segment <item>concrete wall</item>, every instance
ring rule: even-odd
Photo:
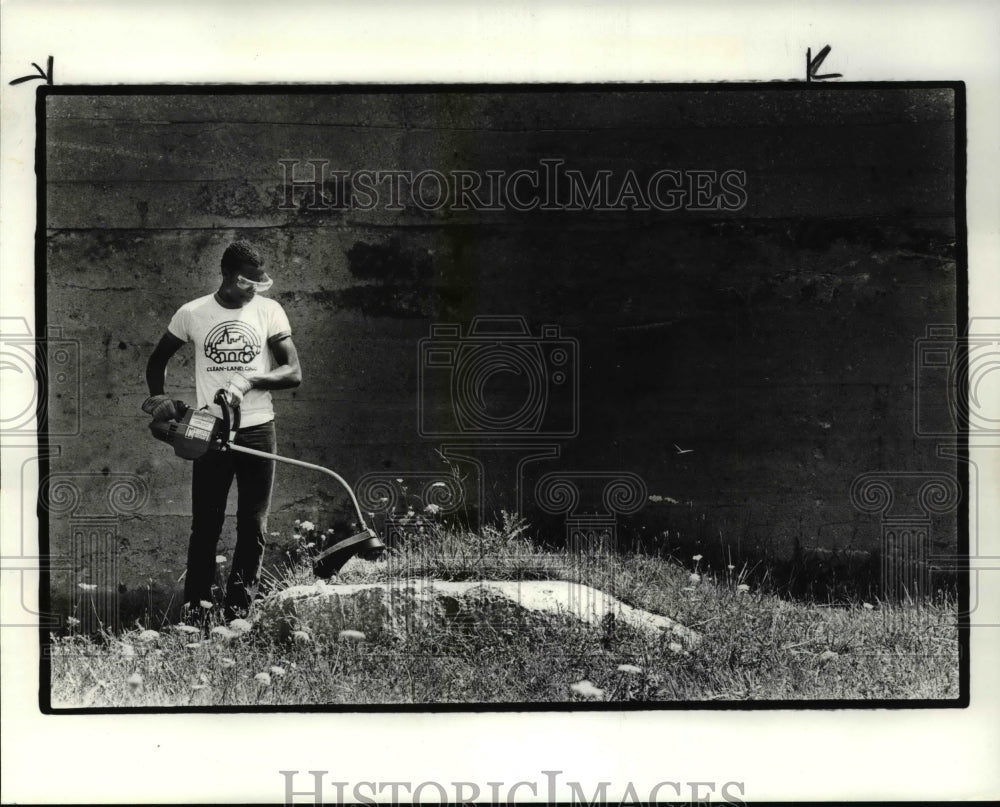
[[[773,89],[704,92],[352,93],[325,95],[71,95],[47,99],[47,320],[80,346],[81,397],[54,386],[49,415],[56,433],[71,432],[78,417],[84,434],[52,438],[62,446],[51,473],[72,476],[81,501],[52,514],[52,551],[66,551],[75,518],[107,511],[108,485],[137,483],[148,492],[117,521],[118,575],[126,588],[181,575],[189,518],[189,466],[149,438],[143,413],[145,360],[178,305],[217,286],[220,254],[233,237],[249,237],[267,252],[276,298],[289,314],[306,377],[300,390],[275,394],[281,452],[335,468],[353,481],[372,471],[394,476],[445,470],[435,452],[443,442],[418,435],[418,344],[435,322],[468,321],[475,315],[521,314],[533,330],[551,322],[579,344],[579,436],[558,443],[562,457],[526,466],[524,509],[535,512],[534,480],[551,471],[632,472],[658,497],[634,518],[653,533],[700,512],[699,540],[790,553],[794,545],[866,550],[878,543],[879,523],[853,508],[848,491],[856,475],[878,470],[954,472],[913,429],[914,343],[929,324],[956,321],[954,99],[950,90]],[[735,212],[489,211],[279,209],[286,192],[280,159],[325,159],[329,170],[517,170],[553,156],[585,172],[733,168],[746,171],[747,205]],[[282,467],[276,485],[271,529],[287,533],[295,517],[326,523],[342,496],[319,475]],[[510,505],[511,470],[501,471],[487,439],[476,446],[486,465],[483,510]],[[169,368],[168,390],[193,402],[192,349],[188,345]],[[954,541],[954,515],[935,521],[934,542],[946,546]],[[446,388],[428,392],[430,409],[451,407]],[[230,523],[220,549],[233,543]]]

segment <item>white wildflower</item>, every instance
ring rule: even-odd
[[[642,669],[636,665],[628,664],[622,664],[617,667],[618,671],[625,673],[632,674],[638,674],[642,673]]]
[[[348,641],[355,641],[359,642],[366,640],[366,635],[364,632],[356,630],[341,630],[338,635],[340,639]]]
[[[750,586],[746,584],[741,584],[736,587],[737,593],[746,593],[750,591]]]
[[[429,515],[437,515],[441,511],[441,507],[434,503],[430,503],[424,508],[424,512]]]
[[[201,608],[208,610],[213,607],[213,603],[207,600],[200,600],[199,604]]]
[[[679,643],[675,642],[671,642],[668,646],[669,650],[674,653],[679,653],[683,652],[683,646]]]
[[[151,629],[146,629],[141,632],[138,637],[138,640],[142,642],[149,642],[158,640],[161,636],[159,632]]]
[[[295,630],[292,635],[294,640],[298,643],[308,643],[312,640],[308,632],[303,630]]]
[[[692,573],[689,578],[690,582],[697,583],[701,581],[701,575],[700,575],[696,573]]]
[[[238,635],[236,632],[224,626],[217,626],[212,629],[211,633],[220,637],[224,640],[231,639]]]
[[[570,685],[571,690],[582,697],[597,699],[603,699],[605,693],[603,689],[596,687],[593,683],[588,680],[583,680]]]
[[[181,623],[175,626],[175,629],[180,632],[192,634],[196,634],[200,632],[200,629],[196,627]]]
[[[252,629],[252,625],[248,620],[240,618],[230,620],[229,626],[231,629],[240,633],[244,633],[248,632]]]
[[[301,530],[307,532],[311,531],[315,529],[315,525],[310,521],[304,521],[299,525]]]
[[[271,685],[271,678],[268,672],[262,672],[255,675],[254,678],[257,682],[265,686]]]
[[[285,675],[285,669],[279,666],[271,666],[270,669],[271,674],[276,675],[274,676],[280,677]]]

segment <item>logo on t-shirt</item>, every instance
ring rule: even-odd
[[[216,325],[207,335],[204,346],[205,354],[210,360],[217,364],[230,363],[237,363],[248,364],[261,353],[261,340],[252,328],[240,321],[228,321]]]

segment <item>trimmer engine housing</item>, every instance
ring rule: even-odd
[[[190,460],[197,459],[213,448],[218,448],[226,444],[227,438],[228,426],[222,418],[217,417],[207,409],[199,409],[188,408],[179,421],[153,422],[150,427],[154,437],[173,446],[176,456]]]

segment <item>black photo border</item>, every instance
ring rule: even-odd
[[[748,82],[654,83],[467,83],[393,84],[371,83],[329,84],[250,84],[44,85],[37,87],[35,114],[36,227],[35,234],[35,307],[36,367],[47,368],[47,153],[46,99],[52,96],[95,95],[121,96],[158,95],[322,95],[363,94],[548,92],[699,92],[724,91],[771,92],[820,90],[846,92],[885,89],[949,89],[955,93],[954,141],[954,215],[956,238],[956,322],[961,329],[968,321],[967,142],[965,81]],[[39,709],[46,715],[156,714],[208,713],[212,714],[293,713],[429,713],[679,711],[777,711],[909,709],[958,709],[970,706],[969,466],[965,461],[956,462],[962,504],[957,513],[959,569],[958,579],[959,697],[950,699],[696,701],[599,703],[515,703],[233,706],[54,708],[51,703],[51,670],[49,629],[39,626]],[[40,615],[48,614],[51,606],[49,519],[47,510],[50,445],[47,418],[48,391],[44,385],[45,374],[40,372],[36,403],[39,480],[37,510],[41,564],[38,595]],[[969,435],[961,429],[956,436],[958,457],[969,456]],[[967,364],[960,363],[959,385],[968,386]],[[960,351],[969,349],[964,330],[957,345]]]

